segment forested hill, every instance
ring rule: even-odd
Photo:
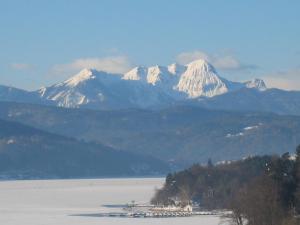
[[[25,178],[29,179],[44,178],[62,178],[85,177],[118,176],[130,176],[153,175],[162,174],[168,171],[166,164],[156,159],[116,150],[110,147],[99,144],[85,142],[50,133],[14,122],[0,120],[0,179],[21,179]]]
[[[300,116],[285,116],[266,113],[220,111],[205,109],[193,106],[174,106],[159,110],[145,110],[137,109],[96,111],[84,109],[69,109],[37,105],[6,102],[0,102],[0,118],[21,123],[49,132],[82,140],[95,142],[133,153],[150,155],[166,162],[171,162],[182,169],[198,162],[204,163],[211,157],[213,161],[236,160],[250,155],[281,154],[297,147],[300,142]]]
[[[166,177],[166,181],[164,187],[156,192],[152,200],[152,204],[174,204],[174,201],[180,200],[182,204],[186,204],[191,200],[198,203],[203,209],[228,209],[234,212],[231,216],[233,224],[240,225],[246,224],[249,225],[299,225],[300,223],[296,219],[300,213],[300,145],[297,149],[296,157],[286,153],[281,156],[258,156],[224,164],[214,165],[209,161],[208,166],[195,165],[186,170],[170,174]]]

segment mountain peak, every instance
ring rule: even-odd
[[[69,86],[75,86],[82,82],[87,80],[94,79],[96,78],[95,73],[96,71],[94,70],[85,68],[85,69],[82,70],[77,74],[64,82],[66,84]]]
[[[213,66],[204,60],[200,59],[192,62],[187,65],[187,69],[182,75],[177,86],[178,90],[186,93],[191,98],[202,97],[200,96],[211,97],[228,92],[228,89],[225,83],[224,84],[225,79],[219,77],[216,71]]]
[[[166,76],[168,72],[167,68],[162,66],[156,65],[148,68],[147,78],[147,82],[153,85],[155,85],[158,81],[162,81],[165,77],[163,76]]]
[[[187,69],[194,70],[199,70],[207,72],[211,71],[212,72],[216,73],[216,72],[213,66],[207,61],[203,59],[199,59],[194,61],[193,61],[186,65],[189,68]]]
[[[247,88],[254,88],[259,90],[262,91],[266,90],[267,88],[265,82],[261,79],[255,78],[250,81],[248,81],[244,83]]]
[[[146,68],[142,66],[137,66],[139,67],[136,67],[132,69],[128,72],[123,75],[122,79],[127,80],[146,80],[147,72],[147,68]]]

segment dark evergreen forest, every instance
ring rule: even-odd
[[[204,210],[220,209],[224,209],[232,211],[230,217],[232,224],[241,225],[293,225],[300,224],[299,216],[300,212],[300,146],[296,149],[296,154],[291,156],[288,152],[280,156],[275,155],[269,156],[256,156],[237,161],[224,163],[215,165],[209,160],[207,165],[194,165],[186,170],[170,174],[166,177],[166,181],[164,187],[156,192],[152,200],[153,204],[171,204],[176,200],[180,200],[182,204],[186,204],[191,201],[195,202],[201,206]]]

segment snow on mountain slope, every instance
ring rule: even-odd
[[[207,97],[212,97],[223,94],[243,88],[253,88],[262,91],[266,90],[267,88],[263,80],[259,79],[255,79],[243,83],[239,82],[230,81],[224,78],[220,77],[214,67],[205,60],[200,59],[192,62],[186,65],[186,69],[181,76],[178,84],[176,87],[177,90],[186,93],[188,96],[188,98]]]
[[[266,88],[264,82],[258,79],[243,83],[229,81],[219,76],[214,67],[204,60],[197,60],[187,65],[180,65],[175,63],[168,66],[154,66],[148,67],[140,66],[136,67],[124,74],[112,74],[91,69],[85,69],[69,79],[63,82],[47,87],[41,88],[37,92],[41,99],[54,102],[56,106],[67,107],[84,107],[100,109],[111,108],[146,107],[169,104],[189,98],[206,97],[212,97],[242,88],[256,88],[263,91]]]
[[[168,66],[153,66],[149,67],[141,66],[135,68],[124,74],[115,74],[89,69],[85,69],[69,79],[48,87],[43,87],[36,91],[28,91],[0,85],[0,101],[4,101],[19,102],[50,105],[72,108],[107,109],[144,108],[153,108],[166,107],[170,105],[181,104],[194,104],[213,109],[261,111],[275,112],[281,114],[288,114],[299,115],[299,91],[287,91],[276,89],[267,89],[263,80],[259,79],[243,82],[234,82],[220,77],[215,68],[210,64],[203,60],[197,60],[186,65],[180,65],[175,63]]]
[[[182,74],[178,84],[176,88],[179,91],[185,92],[190,98],[201,97],[199,96],[211,97],[225,93],[229,91],[225,83],[224,84],[224,79],[219,77],[214,67],[204,60],[198,60],[194,61],[187,65],[186,71]]]
[[[267,89],[265,82],[261,79],[258,79],[256,78],[250,81],[248,81],[244,83],[247,88],[254,88],[258,90],[263,91]]]
[[[122,75],[118,74],[111,74],[100,71],[85,69],[73,77],[65,81],[46,88],[41,88],[38,92],[42,98],[55,102],[57,106],[72,108],[84,107],[98,109],[112,109],[134,107],[147,107],[155,105],[164,104],[170,101],[169,97],[156,88],[142,82],[134,82],[131,80],[122,79]],[[138,76],[135,76],[133,72],[141,72],[139,68],[133,70],[130,76],[135,81],[139,80]]]
[[[95,70],[84,69],[77,74],[73,77],[65,81],[46,88],[40,88],[39,92],[42,98],[56,102],[57,106],[66,107],[78,107],[81,105],[91,105],[99,103],[104,102],[107,96],[105,95],[109,95],[107,88],[102,83],[103,81],[107,83],[111,83],[118,80],[118,75],[114,75],[103,72],[99,72]]]
[[[82,71],[73,77],[69,79],[62,83],[65,84],[68,86],[73,87],[87,80],[94,79],[96,78],[95,73],[94,75],[93,70],[85,69],[82,70]]]
[[[167,83],[169,82],[172,77],[172,76],[169,72],[166,67],[164,67],[156,65],[157,66],[149,67],[148,70],[147,77],[147,81],[149,84],[156,85],[160,83],[162,84]]]
[[[127,80],[136,80],[144,82],[153,85],[153,86],[158,85],[165,85],[163,86],[170,85],[174,85],[177,80],[176,79],[176,78],[178,74],[175,66],[172,67],[174,68],[163,67],[165,66],[154,65],[156,66],[146,67],[136,67],[131,70],[123,75],[122,79]]]
[[[149,86],[153,86],[158,91],[174,99],[172,100],[178,99],[182,99],[181,94],[174,90],[174,88],[178,82],[181,74],[180,71],[183,71],[184,66],[181,66],[177,64],[172,64],[171,66],[167,67],[157,65],[149,67],[136,67],[127,73],[125,73],[121,79],[135,81],[139,81],[139,83],[147,84]],[[138,85],[138,83],[135,84]]]
[[[142,66],[138,66],[140,67],[136,67],[131,70],[123,75],[122,79],[127,80],[138,80],[145,81],[147,80],[146,76],[147,78],[147,68]]]

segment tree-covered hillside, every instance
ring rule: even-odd
[[[300,211],[300,145],[296,153],[296,157],[291,157],[290,153],[286,153],[281,156],[257,156],[225,164],[213,165],[210,160],[207,166],[195,165],[186,170],[170,174],[166,177],[166,181],[164,187],[156,192],[152,200],[153,204],[171,204],[176,200],[180,200],[181,204],[186,204],[191,201],[197,202],[203,209],[227,209],[233,212],[230,216],[232,223],[238,225],[295,225],[300,223],[299,219]]]
[[[42,131],[37,129],[14,122],[0,120],[0,178],[8,179],[37,178],[60,178],[83,177],[118,176],[134,176],[163,174],[169,170],[165,163],[151,157],[142,156],[118,150],[99,144],[85,142]]]
[[[158,110],[144,110],[134,109],[111,111],[97,111],[77,109],[68,109],[27,104],[7,103],[0,103],[0,117],[6,120],[15,121],[50,132],[82,140],[100,143],[134,153],[149,155],[173,164],[182,168],[198,162],[204,163],[210,158],[214,161],[235,160],[249,155],[280,154],[295,148],[300,141],[300,117],[294,116],[283,116],[267,113],[219,111],[203,109],[198,107],[176,106]]]

